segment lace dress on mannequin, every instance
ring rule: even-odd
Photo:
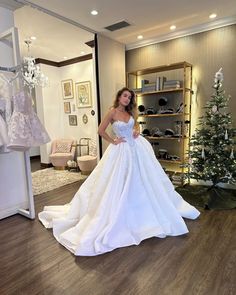
[[[44,127],[41,123],[37,115],[33,110],[31,97],[28,95],[26,91],[21,91],[13,96],[13,112],[9,122],[8,128],[9,142],[7,146],[10,150],[23,151],[27,150],[32,147],[39,146],[46,143],[50,141],[49,135],[48,134]]]

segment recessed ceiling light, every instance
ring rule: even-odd
[[[216,17],[218,15],[214,13],[213,13],[209,15],[209,18],[212,19]]]
[[[142,35],[138,35],[137,38],[138,39],[140,40],[144,38],[143,37]]]
[[[34,36],[31,36],[30,38],[31,40],[35,40],[38,39]]]
[[[66,56],[64,56],[63,59],[68,59],[68,57]]]
[[[93,15],[97,15],[98,13],[96,10],[92,10],[91,13]]]
[[[82,56],[84,54],[86,53],[83,51],[81,51]]]
[[[171,27],[170,25],[170,30],[175,30],[176,28],[175,24],[174,26],[173,24]]]

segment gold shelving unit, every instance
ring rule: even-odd
[[[179,171],[183,173],[184,169],[181,164],[184,164],[187,157],[186,153],[189,146],[189,140],[191,132],[191,104],[193,91],[192,90],[192,65],[186,61],[182,62],[158,66],[156,67],[141,69],[135,71],[127,72],[126,79],[127,87],[137,89],[140,84],[141,79],[146,79],[147,75],[149,77],[156,74],[158,75],[162,72],[168,73],[171,71],[179,70],[180,79],[182,82],[181,88],[166,89],[162,89],[157,91],[136,92],[137,100],[142,99],[142,101],[149,101],[149,97],[159,99],[161,95],[167,94],[174,100],[177,95],[181,96],[181,99],[185,107],[182,113],[178,113],[164,114],[160,113],[147,115],[148,114],[139,115],[139,118],[143,118],[147,119],[154,120],[157,125],[160,118],[164,119],[166,128],[169,128],[171,121],[174,117],[183,122],[182,124],[184,125],[185,120],[189,120],[190,122],[187,135],[182,132],[182,137],[165,137],[167,136],[159,137],[148,136],[145,138],[152,143],[157,141],[166,142],[173,142],[172,145],[180,145],[180,154],[179,156],[180,160],[176,161],[172,160],[158,159],[163,167],[169,166],[167,167],[173,166],[171,171]]]

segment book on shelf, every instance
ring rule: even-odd
[[[151,92],[156,90],[156,83],[154,82],[149,82],[149,80],[144,80],[146,79],[142,80],[141,81],[141,91],[144,92]]]
[[[143,93],[144,91],[145,85],[149,83],[149,80],[143,79],[141,81],[141,89]]]
[[[168,80],[164,82],[164,89],[180,88],[181,88],[182,82],[179,80]]]
[[[143,92],[149,92],[156,91],[156,83],[148,83],[150,84],[144,84],[146,85],[142,88],[143,90]]]
[[[158,76],[156,79],[156,91],[158,91],[162,90],[164,86],[164,82],[165,82],[167,78],[163,76]]]
[[[133,90],[136,92],[149,92],[165,90],[172,89],[177,89],[182,87],[182,81],[178,80],[167,80],[167,78],[163,76],[159,76],[156,78],[156,82],[149,82],[149,80],[143,79],[141,81],[141,88],[137,88]]]
[[[167,80],[166,79],[165,84],[178,84],[176,83],[181,84],[181,81],[179,80]]]
[[[166,87],[165,85],[163,89],[165,90],[170,89],[180,89],[181,88],[180,85],[170,85],[168,86],[167,84]]]

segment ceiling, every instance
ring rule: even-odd
[[[168,38],[171,38],[170,34],[176,36],[181,33],[193,30],[207,28],[213,26],[213,22],[217,25],[223,25],[226,23],[236,22],[236,7],[235,0],[200,0],[196,1],[184,0],[127,0],[123,1],[111,0],[69,0],[65,1],[61,0],[31,0],[30,2],[45,8],[77,22],[93,30],[104,34],[109,37],[129,46],[136,46],[140,43],[144,43],[148,40]],[[109,32],[103,28],[122,20],[127,20],[132,26],[113,32]],[[217,17],[214,21],[209,20],[209,14],[213,13],[217,13]],[[176,32],[170,32],[169,27],[174,24],[177,26]],[[96,16],[92,16],[89,11],[95,9],[100,13]],[[144,36],[144,40],[137,42],[137,37],[140,33]]]
[[[78,56],[78,52],[86,50],[78,46],[86,41],[86,32],[80,29],[82,28],[87,30],[88,36],[93,36],[93,32],[99,33],[117,41],[125,44],[127,49],[130,49],[156,42],[155,43],[227,25],[236,23],[236,7],[235,0],[200,0],[196,1],[184,0],[128,0],[124,1],[110,0],[88,0],[84,1],[80,0],[33,0],[29,1],[21,0],[0,0],[0,6],[1,2],[14,3],[11,5],[19,5],[19,3],[30,4],[37,9],[34,10],[28,6],[16,10],[17,22],[21,23],[22,29],[24,24],[25,39],[26,34],[37,34],[37,45],[46,50],[46,44],[48,44],[48,50],[57,55],[56,62],[63,56],[71,55],[70,57]],[[131,26],[112,32],[103,28],[123,20],[127,21]],[[59,45],[50,49],[51,44],[58,35]],[[213,20],[209,20],[209,15],[214,12],[218,16]],[[92,16],[89,12],[94,9],[98,10],[98,15]],[[75,25],[67,24],[58,18],[64,18]],[[176,31],[170,31],[170,25],[176,25]],[[49,20],[49,14],[58,17],[53,20]],[[137,40],[137,35],[143,35],[143,40]],[[39,8],[48,14],[40,12]]]
[[[46,59],[58,62],[84,55],[92,52],[92,49],[84,43],[94,39],[94,34],[67,23],[63,21],[28,6],[25,6],[15,10],[14,15],[15,25],[18,29],[21,55],[25,57],[28,53],[28,48],[24,41],[33,36],[37,38],[35,41],[33,40],[30,46],[30,55],[34,56],[34,57]]]

